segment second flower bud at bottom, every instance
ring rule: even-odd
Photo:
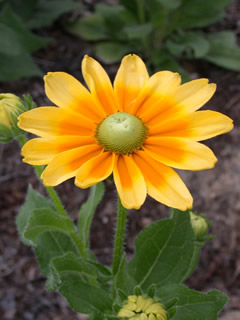
[[[128,296],[128,300],[123,306],[119,312],[117,317],[123,318],[127,318],[133,320],[167,320],[167,313],[163,305],[159,302],[151,298],[147,298],[142,296]]]

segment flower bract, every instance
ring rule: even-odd
[[[123,59],[114,81],[113,86],[107,74],[98,62],[91,57],[85,56],[82,63],[82,72],[89,91],[77,80],[69,74],[62,72],[48,73],[45,77],[45,90],[48,97],[57,107],[52,106],[40,107],[22,114],[19,118],[19,127],[40,137],[27,141],[22,150],[25,162],[34,165],[47,165],[42,175],[43,183],[48,186],[55,186],[70,178],[75,177],[75,183],[78,187],[87,188],[107,178],[113,173],[114,181],[123,206],[127,208],[140,208],[144,202],[147,194],[158,201],[168,206],[184,210],[192,207],[192,198],[187,188],[174,169],[197,170],[212,168],[217,160],[211,149],[198,142],[232,130],[232,120],[223,114],[211,110],[198,111],[213,95],[216,88],[215,84],[209,84],[207,79],[194,80],[181,85],[181,77],[177,72],[161,71],[149,76],[144,62],[137,55],[127,55]]]

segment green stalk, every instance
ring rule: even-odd
[[[118,271],[121,260],[123,254],[123,250],[125,234],[126,229],[127,213],[127,209],[122,206],[120,198],[118,196],[118,208],[117,217],[116,228],[114,245],[113,256],[113,260],[112,271],[115,276]]]
[[[60,215],[64,216],[68,216],[68,215],[63,206],[60,199],[57,194],[53,187],[46,187],[45,185],[46,190],[51,198],[54,204]],[[41,175],[43,171],[43,167],[41,166],[34,166],[35,171],[38,178],[40,179]],[[16,138],[22,147],[27,141],[26,137],[23,135],[19,136]]]

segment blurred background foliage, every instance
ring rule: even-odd
[[[37,35],[36,30],[49,26],[64,13],[72,12],[71,19],[64,20],[64,27],[66,31],[88,42],[93,43],[95,56],[103,62],[111,64],[119,62],[124,55],[130,53],[140,54],[152,71],[166,69],[178,72],[184,76],[185,80],[189,77],[181,65],[181,59],[203,59],[222,67],[236,71],[240,71],[240,49],[237,45],[235,33],[231,31],[208,32],[208,26],[218,21],[224,16],[226,7],[231,4],[232,0],[135,0],[103,1],[97,1],[94,6],[89,6],[89,1],[71,0],[0,0],[0,36],[1,40],[0,53],[0,81],[8,81],[22,77],[41,76],[41,71],[32,58],[32,53],[41,48],[48,45],[50,39]]]
[[[0,81],[9,81],[19,78],[37,76],[43,76],[41,71],[32,58],[32,53],[48,44],[50,39],[38,36],[34,31],[41,28],[51,25],[61,14],[81,8],[79,1],[71,0],[0,0],[0,39],[1,43],[0,48]]]

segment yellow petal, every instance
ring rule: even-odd
[[[183,182],[179,176],[174,170],[163,164],[155,160],[148,155],[143,151],[137,151],[133,156],[134,160],[138,166],[142,173],[146,182],[148,190],[148,194],[153,198],[158,201],[170,207],[179,209],[180,210],[185,210],[192,207],[192,202],[193,200],[188,190]]]
[[[75,176],[79,168],[86,162],[92,158],[95,157],[103,151],[102,147],[95,145],[88,145],[63,152],[55,156],[43,172],[41,178],[43,179],[43,183],[48,186],[55,186],[66,180]]]
[[[228,117],[218,112],[206,110],[207,111],[199,111],[182,116],[174,119],[166,120],[162,122],[155,123],[155,125],[149,126],[148,136],[175,137],[181,137],[190,138],[196,141],[204,140],[227,132],[231,130],[233,126],[232,120]]]
[[[121,156],[116,157],[113,174],[114,174],[114,179],[116,186],[118,192],[122,203],[125,208],[130,209],[139,209],[144,202],[146,197],[146,185],[143,177],[140,170],[136,165],[131,156],[119,155]]]
[[[180,169],[191,170],[199,170],[206,169],[214,167],[217,160],[212,151],[206,146],[195,141],[189,139],[168,137],[160,137],[158,138],[152,137],[149,138],[144,141],[144,150],[150,155],[157,160],[169,166]]]
[[[60,108],[54,107],[41,107],[31,110],[20,115],[18,125],[21,129],[43,137],[55,136],[62,135],[73,135],[86,136],[94,135],[96,126],[93,122],[86,118],[76,113],[73,113]]]
[[[70,136],[61,136],[59,137],[36,138],[29,141],[24,145],[21,152],[23,157],[24,157],[23,161],[29,164],[34,165],[44,165],[49,163],[58,153],[75,148],[86,145],[96,144],[96,140],[92,137]]]
[[[48,97],[53,103],[60,107],[64,109],[69,109],[78,113],[94,121],[100,122],[106,115],[106,114],[102,108],[95,104],[94,100],[88,90],[76,79],[72,76],[66,73],[62,72],[50,72],[44,77],[45,85],[45,90]]]
[[[194,80],[184,84],[178,87],[173,94],[176,102],[176,106],[179,107],[179,106],[184,110],[188,112],[197,110],[203,106],[212,97],[216,90],[216,84],[213,83],[209,84],[207,79],[197,79],[199,80]]]
[[[113,90],[111,82],[107,74],[100,64],[95,60],[91,57],[85,56],[82,62],[82,71],[84,79],[95,100],[97,104],[100,104],[105,111],[106,114],[110,114],[118,111],[119,109]]]
[[[136,100],[129,108],[130,113],[136,114],[140,117],[142,117],[142,113],[147,110],[153,107],[153,105],[158,104],[167,97],[169,97],[169,94],[179,86],[181,82],[181,78],[179,74],[168,71],[163,71],[156,73],[147,80],[144,86],[138,96]]]
[[[110,176],[113,170],[114,161],[115,157],[115,154],[109,152],[105,152],[91,159],[81,166],[76,175],[75,183],[78,187],[83,188],[87,188],[99,182],[104,180]]]
[[[141,89],[149,77],[146,67],[143,61],[138,56],[130,54],[130,55],[125,56],[122,60],[120,67],[115,78],[114,85],[114,91],[118,100],[118,104],[120,108],[120,111],[127,112],[130,105],[136,98]]]

